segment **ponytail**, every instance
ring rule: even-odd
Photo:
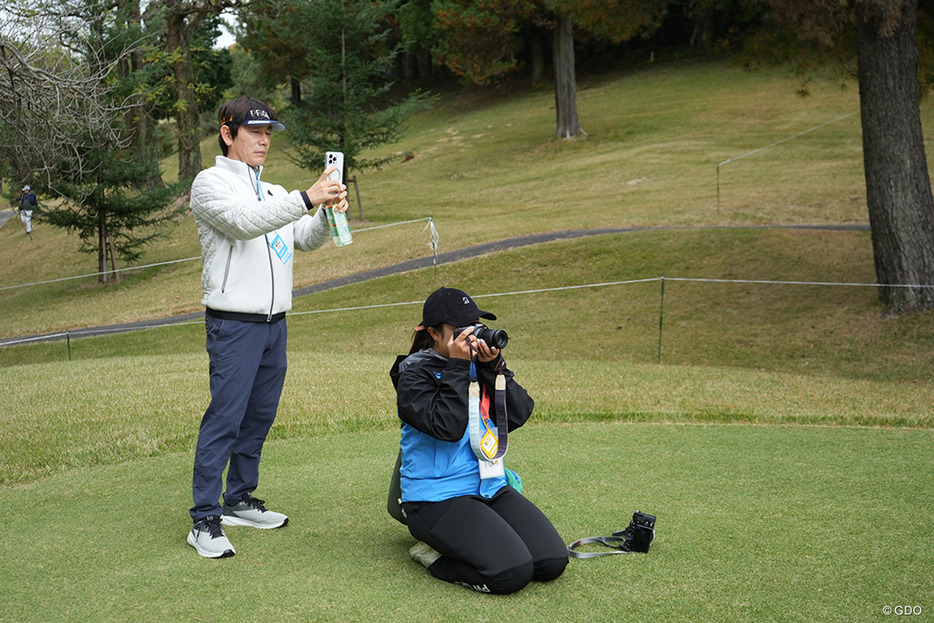
[[[421,350],[433,347],[434,343],[434,340],[429,333],[427,328],[420,328],[422,329],[417,329],[413,335],[413,342],[409,354],[413,354]],[[443,330],[443,323],[431,328],[435,328],[439,332]]]

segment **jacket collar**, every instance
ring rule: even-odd
[[[254,171],[249,165],[242,161],[231,159],[221,155],[217,155],[215,162],[216,166],[217,166],[238,174],[248,173],[262,175],[263,166],[260,166],[256,174]]]

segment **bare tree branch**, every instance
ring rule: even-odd
[[[115,120],[128,108],[130,102],[114,102],[107,78],[125,52],[107,57],[91,35],[92,30],[104,16],[98,15],[92,20],[78,18],[77,5],[75,13],[47,11],[42,3],[0,2],[0,157],[10,165],[17,176],[52,188],[63,171],[81,171],[87,166],[81,157],[91,149],[103,145],[122,146],[123,140]]]

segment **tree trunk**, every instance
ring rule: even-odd
[[[106,240],[106,231],[104,222],[99,219],[98,226],[98,279],[99,283],[103,283],[107,282],[106,263],[107,259]]]
[[[560,16],[554,38],[554,50],[555,94],[557,122],[555,137],[569,139],[585,133],[579,124],[576,105],[576,85],[573,32],[572,22],[570,16]]]
[[[858,69],[867,201],[880,300],[886,305],[886,315],[934,309],[934,288],[889,287],[893,285],[934,285],[934,208],[922,133],[917,82],[918,50],[916,40],[917,0],[902,0],[898,5],[902,16],[894,23],[884,8],[873,2],[857,2],[858,38]]]
[[[299,79],[293,76],[290,76],[289,81],[291,94],[290,99],[291,104],[298,106],[302,103],[302,92],[301,83]]]
[[[112,233],[108,232],[105,237],[107,242],[107,248],[110,259],[112,272],[113,276],[113,280],[119,282],[121,277],[117,271],[115,247],[113,241],[113,237]]]
[[[194,73],[191,63],[190,43],[192,32],[201,19],[193,17],[190,23],[186,23],[186,15],[171,10],[168,19],[167,49],[170,55],[175,54],[176,59],[173,64],[177,100],[175,112],[178,144],[179,180],[191,180],[202,170],[202,163],[198,125],[199,110],[197,101],[192,89]]]
[[[546,32],[538,29],[534,29],[530,36],[531,59],[531,83],[533,87],[537,87],[545,81],[546,63],[546,49],[547,45]]]
[[[430,78],[433,72],[433,68],[430,51],[426,50],[420,50],[416,56],[416,65],[418,72],[418,78],[425,79]]]
[[[714,37],[713,7],[698,6],[694,8],[694,27],[690,43],[692,47],[705,51],[710,49],[712,45]]]

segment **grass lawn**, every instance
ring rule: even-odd
[[[50,479],[4,489],[5,504],[18,510],[6,517],[0,555],[0,621],[367,621],[596,621],[879,621],[885,605],[928,605],[934,586],[930,565],[933,540],[931,430],[603,422],[580,424],[531,424],[516,434],[508,461],[523,477],[525,493],[549,515],[566,541],[624,528],[635,509],[658,515],[657,538],[649,553],[571,561],[565,575],[551,584],[535,584],[515,595],[492,598],[439,582],[405,553],[414,540],[385,511],[385,492],[397,442],[397,432],[376,431],[272,441],[266,446],[262,495],[290,515],[290,525],[274,532],[231,527],[227,532],[238,552],[233,559],[209,560],[197,557],[185,543],[191,454],[186,452],[65,473]]]

